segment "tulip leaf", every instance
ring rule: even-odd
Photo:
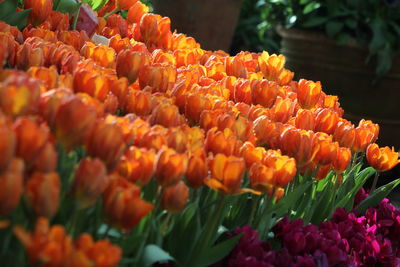
[[[26,26],[27,22],[28,16],[32,9],[26,9],[18,12],[14,12],[3,19],[3,20],[9,24],[17,27],[21,30]]]
[[[3,19],[5,18],[16,13],[17,3],[18,5],[18,0],[6,0],[1,2],[0,3],[0,20],[6,21]]]
[[[370,207],[374,207],[379,204],[379,202],[383,199],[396,187],[400,184],[400,178],[378,188],[365,199],[363,200],[357,208],[357,213],[360,214],[364,214],[366,210]]]
[[[368,167],[356,175],[355,180],[355,185],[349,190],[348,190],[346,194],[342,194],[338,195],[338,200],[340,201],[336,203],[335,208],[335,209],[339,207],[343,207],[347,210],[353,209],[352,208],[355,194],[358,192],[365,183],[370,176],[376,172],[372,167]],[[349,179],[349,177],[346,178]]]
[[[239,241],[242,235],[242,233],[231,238],[219,243],[206,251],[200,263],[200,266],[209,266],[217,262],[227,256],[233,249]]]
[[[151,266],[155,263],[159,263],[157,262],[163,263],[171,261],[175,261],[175,259],[168,253],[162,249],[160,247],[153,244],[150,244],[145,247],[143,254],[142,263],[140,266]]]
[[[101,9],[102,7],[108,3],[108,0],[82,0],[83,3],[86,3],[90,5],[93,10],[97,11]]]

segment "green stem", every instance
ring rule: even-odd
[[[258,208],[261,197],[262,196],[254,196],[254,198],[252,200],[252,206],[251,211],[247,225],[252,226],[253,220],[254,222],[254,217]]]
[[[116,8],[108,13],[107,13],[102,17],[105,19],[106,19],[110,16],[118,12],[119,10],[120,12],[120,9],[116,7]]]
[[[81,2],[79,3],[78,4],[77,10],[73,21],[73,30],[76,30],[77,23],[80,12],[80,8],[82,4]]]
[[[194,253],[196,253],[196,255],[192,255],[192,259],[194,264],[194,266],[198,266],[199,264],[200,257],[204,256],[204,254],[206,250],[212,243],[218,228],[223,210],[225,197],[221,194],[218,199],[216,206],[212,215],[208,220],[205,226],[202,234],[197,244],[197,249],[194,250]]]
[[[371,189],[369,194],[372,194],[376,188],[377,183],[379,175],[379,172],[377,171],[374,178],[373,183],[371,187]]]

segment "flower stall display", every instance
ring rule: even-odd
[[[398,154],[389,148],[376,145],[380,127],[371,121],[362,119],[357,126],[345,119],[337,97],[323,93],[321,83],[305,79],[293,80],[294,73],[285,68],[285,58],[281,55],[244,52],[231,56],[224,51],[205,51],[193,38],[170,30],[170,19],[154,14],[140,1],[118,1],[29,0],[23,1],[5,0],[0,3],[0,58],[0,260],[7,266],[59,266],[76,267],[149,266],[163,264],[178,266],[209,266],[215,264],[239,266],[342,266],[371,266],[376,263],[398,264],[398,211],[384,199],[400,182],[400,178],[376,189],[378,173],[391,169],[399,163]],[[375,178],[368,196],[361,196],[363,186],[370,177]],[[281,242],[281,248],[267,245]],[[364,155],[372,167],[364,165]],[[363,238],[372,241],[367,246]]]

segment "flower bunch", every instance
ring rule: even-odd
[[[147,265],[168,259],[184,265],[207,265],[216,261],[212,254],[226,255],[238,239],[226,240],[223,246],[216,245],[219,225],[237,226],[246,221],[264,233],[283,215],[315,222],[323,221],[339,206],[352,205],[355,193],[375,171],[371,168],[361,171],[360,156],[378,137],[379,126],[363,119],[357,127],[345,119],[337,97],[324,94],[320,83],[303,79],[293,80],[294,73],[284,67],[285,59],[280,55],[244,52],[231,56],[222,51],[206,51],[191,37],[171,31],[169,18],[150,13],[147,7],[138,1],[110,1],[103,6],[97,6],[97,13],[85,5],[79,6],[79,16],[75,12],[72,26],[69,22],[69,14],[49,9],[47,17],[39,17],[42,2],[33,0],[25,3],[33,10],[28,20],[29,24],[22,31],[5,23],[0,23],[0,56],[0,133],[0,214],[4,226],[10,224],[26,248],[31,262],[43,261],[56,262],[50,266],[61,266],[70,256],[79,261],[97,244],[91,239],[106,238],[121,246],[125,262]],[[31,224],[42,217],[61,225],[85,252],[64,255],[42,252],[34,246],[35,235],[22,231],[19,225],[27,221]],[[366,152],[372,166],[381,171],[391,168],[399,162],[392,151],[372,147]],[[154,249],[169,249],[161,258],[149,258]],[[386,194],[398,184],[397,179],[389,186],[375,190]],[[4,240],[15,240],[6,227]],[[71,247],[69,239],[63,234],[63,240]],[[92,236],[78,237],[83,232]],[[52,236],[52,229],[43,233]],[[182,254],[185,245],[188,253]]]

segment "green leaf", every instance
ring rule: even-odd
[[[342,22],[334,21],[328,21],[325,26],[325,30],[328,36],[333,37],[341,31],[344,25]]]
[[[376,170],[371,167],[368,167],[356,175],[354,187],[349,191],[341,198],[339,196],[339,202],[335,204],[335,209],[339,207],[343,207],[347,209],[345,210],[349,210],[352,208],[355,194],[358,192],[365,183],[370,176],[376,172]]]
[[[314,1],[306,5],[304,9],[303,10],[303,14],[307,14],[319,8],[322,5],[318,2]]]
[[[168,253],[156,245],[150,244],[145,247],[143,254],[142,262],[141,266],[152,266],[154,263],[161,262],[175,261],[173,257]]]
[[[351,29],[356,29],[357,25],[358,24],[356,19],[351,17],[349,19],[348,17],[345,21],[346,26],[350,28]]]
[[[21,30],[26,26],[27,22],[28,16],[32,9],[27,9],[11,14],[4,19],[4,21],[11,25],[18,27]]]
[[[16,13],[16,10],[18,2],[17,0],[6,0],[2,2],[0,2],[0,20],[6,21],[3,19],[5,18]]]
[[[365,199],[363,200],[357,208],[357,213],[360,214],[364,214],[366,210],[370,207],[374,207],[379,204],[380,201],[384,198],[396,187],[400,184],[400,178],[399,178],[377,189]]]
[[[386,25],[384,21],[382,19],[378,18],[377,18],[370,23],[370,27],[372,31],[373,35],[372,34],[372,39],[369,45],[369,48],[371,52],[376,52],[385,47],[386,41],[385,35],[387,28],[386,30]]]
[[[233,249],[239,241],[242,235],[242,233],[241,233],[229,239],[219,243],[208,250],[206,252],[200,263],[200,266],[210,266],[210,265],[215,263],[227,256]]]
[[[102,8],[106,3],[107,5],[108,0],[84,0],[81,2],[89,4],[93,10],[97,11]]]

